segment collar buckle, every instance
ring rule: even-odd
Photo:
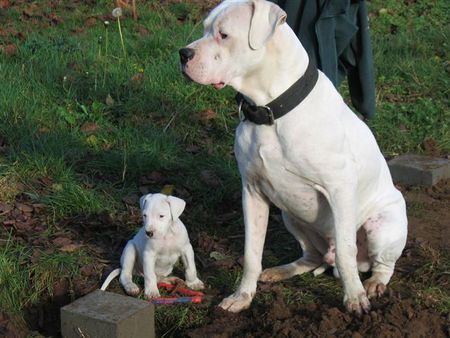
[[[269,106],[260,106],[260,108],[264,109],[266,112],[268,119],[267,125],[273,125],[275,120],[273,111],[272,110]]]

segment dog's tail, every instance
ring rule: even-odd
[[[104,292],[109,285],[111,281],[115,278],[120,275],[121,271],[121,268],[116,268],[118,269],[113,270],[107,277],[103,283],[100,289]]]

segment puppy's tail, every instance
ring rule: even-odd
[[[120,275],[121,271],[121,268],[116,268],[118,269],[113,270],[107,277],[103,283],[100,289],[104,292],[109,285],[111,281],[115,278]]]

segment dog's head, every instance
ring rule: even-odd
[[[236,88],[242,80],[257,69],[259,64],[263,61],[271,39],[278,26],[285,22],[286,14],[281,8],[270,2],[263,0],[226,0],[213,9],[204,22],[204,36],[180,50],[181,67],[184,74],[195,82],[206,85],[212,85],[219,90],[228,84]]]
[[[172,226],[178,219],[184,210],[186,204],[184,200],[173,196],[169,196],[158,193],[156,194],[149,194],[145,195],[140,198],[140,205],[145,231],[148,237],[162,238],[171,230]]]

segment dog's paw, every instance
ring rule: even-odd
[[[151,300],[151,299],[160,297],[160,293],[159,293],[158,289],[154,290],[145,290],[144,295],[147,300]]]
[[[369,312],[371,307],[370,302],[367,296],[365,291],[364,291],[353,297],[347,297],[347,294],[344,298],[344,303],[347,310],[348,311],[355,314],[359,317],[361,317],[363,313],[367,313]]]
[[[140,290],[140,289],[135,283],[129,282],[131,283],[124,284],[123,287],[126,293],[131,296],[136,296],[139,294]]]
[[[201,280],[197,278],[197,279],[191,282],[186,281],[186,286],[193,290],[200,290],[204,289],[204,284]]]
[[[219,306],[223,309],[231,312],[236,313],[249,308],[253,297],[249,294],[245,292],[239,293],[241,292],[237,292],[232,295],[228,297],[223,299]]]
[[[386,289],[386,285],[377,279],[372,277],[364,281],[363,285],[367,293],[367,295],[369,299],[379,297],[381,297],[384,293]]]

